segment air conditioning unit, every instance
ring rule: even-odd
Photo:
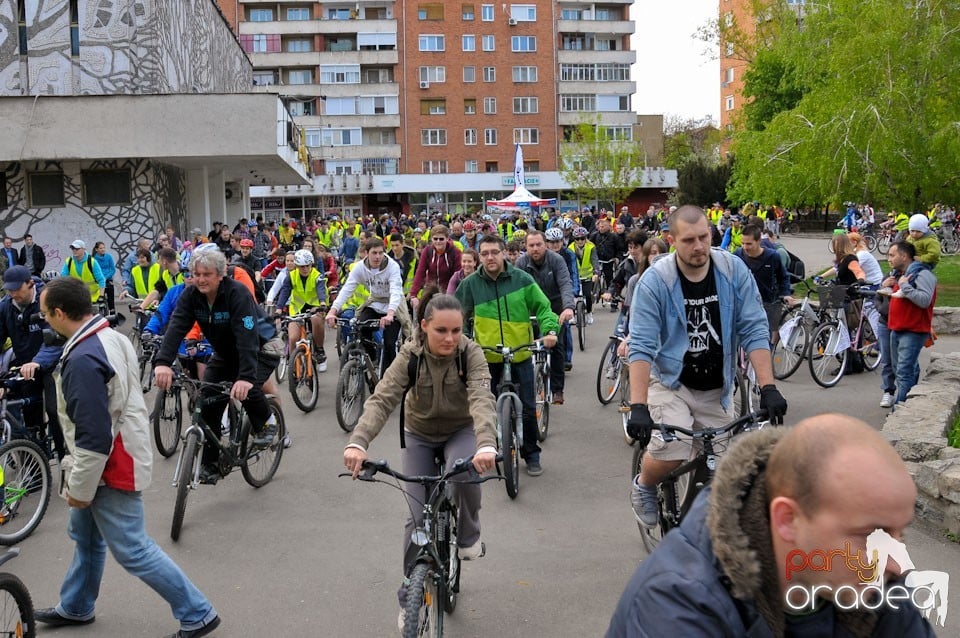
[[[427,81],[421,81],[419,84],[420,89],[427,89],[430,87],[430,83]]]
[[[242,185],[238,182],[227,182],[225,185],[225,200],[228,202],[233,202],[242,201]]]
[[[517,20],[511,17],[511,18],[508,19],[508,25],[511,26],[515,26],[518,24]]]

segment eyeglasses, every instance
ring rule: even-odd
[[[438,236],[434,236],[436,237],[432,237],[431,239],[436,242],[437,241],[444,242],[446,241],[446,237]]]
[[[584,237],[580,237],[582,238],[575,238],[575,241],[580,242],[584,242],[588,239]]]
[[[489,251],[484,251],[479,253],[481,258],[487,258],[496,257],[502,254],[502,250],[493,250]]]

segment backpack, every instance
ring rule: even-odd
[[[805,264],[800,258],[787,250],[788,258],[787,270],[793,280],[801,281],[805,279]]]
[[[405,399],[410,389],[415,385],[423,359],[423,353],[415,357],[410,357],[407,367],[408,379],[401,398],[400,416],[399,420],[401,449],[405,449]],[[465,350],[459,350],[456,361],[458,376],[465,386],[467,382],[467,354]]]

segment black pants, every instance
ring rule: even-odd
[[[279,359],[258,354],[256,380],[242,404],[251,422],[253,431],[258,432],[262,430],[270,415],[269,405],[262,388],[263,384],[279,363]],[[236,364],[227,362],[215,355],[208,364],[204,374],[203,382],[216,383],[236,380]],[[204,406],[200,416],[216,435],[220,432],[221,419],[229,400],[227,396],[219,395],[219,399]],[[202,462],[205,466],[216,464],[219,458],[219,453],[216,443],[208,440],[204,446]],[[207,390],[203,396],[210,396],[215,391]]]
[[[520,457],[526,461],[534,460],[539,461],[541,449],[537,442],[536,401],[534,393],[534,368],[532,358],[519,363],[513,363],[511,367],[512,377],[516,392],[520,398],[522,405],[523,444]],[[503,374],[503,363],[488,363],[491,374],[491,388],[495,396],[500,384]]]
[[[25,386],[20,396],[33,398],[34,402],[23,407],[22,414],[24,424],[44,436],[43,423],[43,414],[46,413],[48,431],[53,441],[55,451],[59,459],[63,458],[66,453],[64,438],[58,415],[57,404],[57,393],[54,379],[52,374],[38,374],[39,378]]]
[[[594,300],[593,289],[593,283],[592,278],[580,279],[581,292],[585,299],[586,313],[592,313]]]
[[[401,326],[395,312],[395,316],[390,325],[383,329],[382,360],[382,367],[378,369],[378,375],[380,379],[395,359],[397,347],[397,342],[401,330]],[[360,312],[359,321],[365,321],[384,317],[387,313],[381,313],[370,307],[366,307]],[[376,330],[364,329],[363,338],[372,339],[372,335]],[[375,366],[377,362],[376,353],[368,352]]]
[[[567,331],[563,325],[558,332],[556,345],[552,348],[549,354],[550,358],[550,378],[551,390],[554,392],[563,392],[565,384],[565,356],[567,344]]]
[[[106,298],[107,304],[108,309],[111,314],[115,313],[116,309],[115,302],[115,290],[114,285],[111,281],[107,281],[104,289]]]

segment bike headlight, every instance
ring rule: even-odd
[[[416,528],[411,534],[411,540],[414,545],[421,547],[426,546],[429,542],[429,536],[423,528]]]

